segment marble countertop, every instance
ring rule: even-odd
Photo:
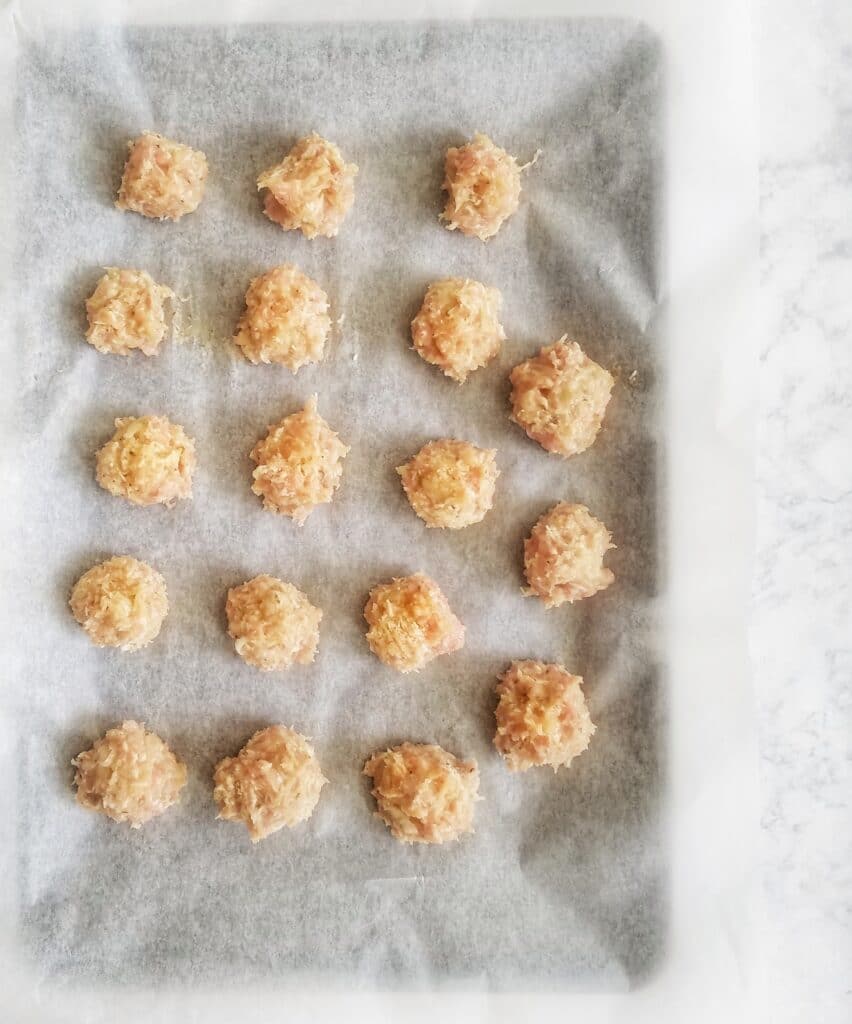
[[[769,1022],[835,1024],[852,1020],[852,829],[850,822],[852,709],[852,2],[845,0],[759,0],[755,13],[761,140],[762,289],[764,333],[761,356],[757,446],[758,515],[752,641],[761,748]]]

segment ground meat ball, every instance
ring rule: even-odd
[[[319,624],[322,618],[321,610],[313,606],[302,592],[292,585],[269,575],[262,575],[229,590],[226,605],[229,635],[234,639],[237,652],[247,663],[263,670],[284,670],[295,664],[310,664],[314,659],[319,637]]]
[[[144,271],[129,269],[107,268],[93,294],[85,301],[89,325],[86,334],[87,341],[100,352],[125,355],[138,348],[145,356],[154,355],[167,330],[164,302],[175,296],[171,289],[158,284]]]
[[[91,568],[76,583],[70,596],[70,607],[75,618],[98,647],[110,646],[133,652],[151,643],[159,633],[169,608],[165,582],[159,572],[133,557],[117,556]]]
[[[330,502],[342,476],[342,460],[350,450],[317,412],[317,401],[314,395],[302,411],[287,416],[278,424],[270,426],[266,437],[257,443],[249,456],[258,465],[253,474],[252,492],[263,498],[264,509],[292,517],[300,526],[317,505]]]
[[[498,290],[476,281],[458,278],[450,278],[434,283],[428,288],[421,307],[410,328],[414,347],[424,360],[439,367],[445,375],[463,383],[471,372],[486,365],[498,352],[505,333],[499,321],[503,298]]]
[[[331,323],[328,313],[328,298],[318,284],[293,265],[283,264],[252,280],[246,294],[246,308],[239,322],[234,340],[251,363],[280,363],[296,373],[304,364],[321,361]]]
[[[339,149],[315,132],[298,142],[279,164],[262,173],[257,180],[258,189],[269,189],[264,206],[266,216],[285,230],[300,230],[310,240],[318,235],[335,237],[354,200],[354,180],[359,168],[353,164],[346,164]]]
[[[576,343],[568,342],[564,337],[553,345],[543,348],[538,355],[516,366],[511,373],[511,419],[525,430],[529,436],[547,450],[567,457],[582,452],[593,444],[600,429],[614,382],[608,371],[587,357]]]
[[[458,839],[462,834],[473,832],[474,805],[478,798],[479,775],[476,761],[462,761],[437,745],[405,743],[381,753],[374,754],[366,763],[362,773],[373,780],[372,794],[377,802],[377,815],[386,823],[394,837],[404,843],[419,842],[437,844]]]
[[[208,171],[207,159],[204,153],[151,132],[147,132],[128,144],[130,152],[125,166],[116,205],[119,209],[136,212],[150,218],[177,220],[196,209],[202,200]]]
[[[505,220],[518,209],[521,187],[521,169],[514,158],[493,143],[488,136],[477,133],[469,143],[459,148],[449,148],[445,160],[445,179],[442,187],[448,194],[446,206],[441,216],[449,230],[459,229],[463,234],[485,240],[496,234]]]
[[[180,425],[174,424],[164,417],[154,416],[119,418],[115,420],[115,434],[98,452],[96,459],[96,477],[99,485],[114,495],[125,498],[134,504],[144,506],[161,503],[171,508],[178,499],[192,498],[192,476],[196,465],[195,444]]]
[[[76,799],[85,808],[99,812],[118,822],[127,822],[135,829],[161,814],[177,801],[187,779],[187,770],[158,736],[145,730],[141,724],[128,719],[120,727],[111,729],[88,750],[80,754],[71,762],[76,768],[74,784],[77,788]]]
[[[538,595],[548,608],[589,597],[609,586],[614,580],[614,574],[602,565],[606,550],[613,548],[610,533],[602,523],[593,517],[585,506],[563,502],[555,506],[538,520],[524,546],[525,575],[530,588],[526,593]]]
[[[459,650],[464,644],[465,628],[453,613],[446,598],[436,583],[423,573],[396,579],[373,587],[363,613],[368,624],[367,641],[372,651],[386,664],[403,672],[417,671],[436,657]]]
[[[430,527],[458,529],[480,522],[492,507],[496,481],[499,475],[495,460],[496,450],[479,448],[467,442],[449,439],[428,442],[410,461],[397,468],[406,494],[415,513]]]
[[[306,738],[293,730],[282,725],[275,725],[256,732],[236,757],[225,758],[215,767],[213,797],[219,808],[218,818],[245,823],[252,842],[256,843],[285,826],[292,827],[310,818],[319,799],[321,790],[328,780],[323,775],[312,747]]]
[[[568,673],[562,666],[532,661],[514,662],[501,678],[497,688],[499,699],[495,714],[497,725],[494,743],[511,771],[524,771],[537,765],[550,765],[555,771],[561,766],[566,766],[587,748],[595,729],[588,711],[582,689],[582,678]]]

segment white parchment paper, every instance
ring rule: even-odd
[[[662,599],[672,567],[672,366],[661,312],[664,119],[661,39],[633,20],[509,20],[485,22],[47,26],[17,35],[14,93],[17,233],[14,250],[14,456],[22,514],[11,521],[6,596],[16,618],[8,649],[13,698],[15,945],[37,992],[173,991],[173,1007],[212,986],[398,991],[414,988],[492,992],[631,992],[659,977],[669,959],[675,868],[667,809],[676,790],[669,733],[675,653]],[[482,783],[476,835],[447,849],[403,848],[376,821],[360,766],[372,750],[407,738],[437,742],[480,763]],[[242,829],[213,819],[211,767],[264,724],[280,721],[311,735],[330,782],[309,825],[251,847]],[[509,776],[491,747],[495,675],[519,656],[561,661],[583,676],[598,734],[569,772]],[[508,368],[565,332],[619,377],[604,431],[593,449],[567,463],[545,454],[507,420]],[[190,782],[178,808],[136,833],[82,812],[72,801],[70,758],[124,716],[146,720],[190,766]],[[250,277],[284,260],[295,262],[325,287],[342,322],[323,364],[291,374],[245,363],[229,341]],[[352,447],[335,503],[314,513],[303,528],[263,511],[249,489],[253,441],[316,391],[321,412]],[[585,502],[614,532],[616,585],[583,605],[551,611],[520,595],[522,539],[540,513],[562,498]],[[126,507],[93,482],[93,457],[117,415],[166,413],[198,440],[195,500],[172,511]],[[410,351],[407,327],[428,282],[446,274],[476,277],[502,289],[508,338],[500,358],[459,388]],[[355,206],[338,239],[308,242],[265,221],[252,182],[298,138],[315,128],[360,165]],[[361,612],[369,587],[384,578],[421,569],[438,579],[468,630],[465,649],[408,678],[381,665],[366,648]],[[157,643],[133,656],[93,649],[66,610],[69,587],[86,567],[114,553],[134,554],[162,570],[173,608]],[[293,581],[325,611],[315,665],[280,675],[261,674],[236,659],[223,622],[226,589],[262,571]],[[453,534],[427,530],[405,503],[394,469],[427,439],[458,436],[500,450],[496,509],[478,526]],[[442,153],[477,130],[485,130],[523,160],[544,152],[526,175],[521,210],[487,246],[439,227]],[[140,266],[185,298],[177,334],[154,360],[105,358],[83,343],[84,303],[104,265]],[[201,209],[176,225],[152,223],[112,208],[127,139],[150,127],[205,150],[212,174]]]

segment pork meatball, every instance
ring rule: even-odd
[[[534,766],[547,765],[555,770],[567,765],[587,748],[595,729],[590,717],[582,689],[583,678],[569,674],[561,665],[530,661],[513,662],[501,677],[497,687],[498,703],[495,713],[497,726],[493,743],[511,771],[525,771]]]
[[[295,373],[305,364],[321,361],[331,325],[328,298],[320,286],[294,265],[286,264],[274,268],[252,280],[246,294],[246,307],[239,322],[234,340],[251,363],[279,363]]]
[[[280,163],[262,173],[257,180],[257,189],[268,189],[263,208],[266,216],[285,230],[300,230],[307,239],[319,236],[335,237],[354,200],[354,180],[359,168],[354,164],[347,164],[337,146],[313,133],[297,142]]]
[[[424,360],[440,368],[444,374],[460,383],[464,383],[471,372],[485,365],[496,356],[505,337],[499,318],[503,298],[497,289],[469,279],[451,278],[436,282],[429,286],[420,309],[410,326],[414,348]]]
[[[187,780],[187,767],[175,756],[161,738],[133,720],[127,720],[119,727],[108,730],[91,748],[78,755],[72,762],[75,768],[76,801],[85,808],[99,812],[117,822],[128,822],[132,828],[138,828],[176,803]]]
[[[150,218],[176,221],[197,208],[203,197],[208,170],[207,160],[204,153],[152,132],[145,132],[137,139],[128,143],[129,151],[116,203],[117,208],[138,213]]]
[[[428,442],[411,460],[396,469],[413,511],[430,527],[458,529],[480,522],[492,507],[495,488],[499,472],[496,465],[496,450],[479,448],[467,442],[451,439]]]
[[[248,664],[264,670],[284,670],[295,664],[310,664],[314,659],[319,637],[319,626],[323,612],[311,604],[306,596],[294,586],[270,575],[261,575],[228,591],[226,606],[229,635],[234,639],[236,651]]]
[[[143,562],[129,556],[116,556],[89,569],[74,585],[70,598],[70,605],[73,615],[97,647],[115,647],[125,651],[135,651],[150,644],[158,635],[169,608],[165,582],[161,574]]]
[[[342,476],[342,461],[350,450],[317,412],[317,399],[313,395],[302,411],[289,415],[277,424],[269,427],[267,435],[257,443],[249,456],[258,465],[253,474],[252,491],[263,499],[264,509],[289,516],[300,526],[317,505],[330,502]]]
[[[179,499],[187,499],[192,497],[192,477],[196,464],[195,444],[182,427],[161,416],[145,416],[137,418],[129,417],[115,419],[115,434],[98,452],[96,458],[96,478],[100,486],[115,496],[122,497],[141,507],[160,503],[172,508]]]
[[[156,284],[145,271],[129,269],[107,268],[86,304],[88,323],[86,340],[101,353],[127,355],[137,349],[147,356],[155,355],[167,329],[165,303],[175,295],[168,287]]]
[[[564,502],[553,507],[538,520],[524,544],[525,575],[529,586],[528,595],[538,595],[548,609],[589,597],[609,586],[615,578],[612,572],[602,564],[607,550],[614,548],[609,531],[583,505]]]
[[[446,206],[441,216],[449,230],[460,230],[464,235],[476,237],[484,241],[496,234],[506,219],[518,209],[521,186],[521,170],[515,158],[499,147],[486,135],[478,133],[465,146],[449,148],[445,160],[445,177],[442,187],[448,194]]]
[[[584,451],[593,444],[601,427],[614,382],[609,372],[584,354],[579,345],[564,338],[542,349],[539,354],[516,366],[510,374],[512,389],[510,399],[512,407],[511,419],[546,450],[567,457]]]
[[[394,837],[404,843],[415,842],[437,844],[458,839],[462,834],[473,832],[474,804],[478,800],[479,772],[475,760],[463,761],[436,745],[405,742],[384,752],[374,754],[365,765],[362,773],[373,780],[372,794],[377,804],[376,814],[385,822]]]
[[[404,673],[417,671],[438,656],[455,652],[464,646],[465,628],[453,613],[446,598],[437,584],[424,574],[418,573],[411,576],[395,579],[374,587],[365,606],[364,615],[369,627],[366,637],[371,650],[386,664]]]
[[[220,761],[214,771],[214,799],[219,808],[218,819],[245,823],[253,844],[286,826],[292,827],[310,818],[319,799],[322,787],[327,783],[311,745],[305,737],[284,725],[274,725],[255,733],[238,754]]]

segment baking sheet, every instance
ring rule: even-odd
[[[531,23],[162,28],[50,33],[22,49],[18,70],[19,166],[39,169],[22,180],[18,321],[22,464],[27,466],[26,576],[12,586],[28,620],[20,634],[29,684],[19,753],[19,915],[22,938],[38,971],[48,977],[114,983],[261,979],[287,982],[305,971],[348,984],[625,989],[646,979],[661,955],[666,925],[661,799],[664,785],[664,668],[657,650],[661,372],[653,321],[658,289],[660,54],[656,38],[631,22],[578,20]],[[435,742],[480,762],[482,781],[476,836],[446,848],[403,848],[375,818],[360,767],[371,751],[407,738]],[[251,848],[243,829],[213,820],[211,767],[265,723],[282,721],[312,736],[329,784],[310,823]],[[570,771],[510,777],[492,748],[494,679],[511,658],[558,660],[582,675],[598,734]],[[565,332],[619,377],[604,431],[590,452],[566,462],[547,455],[507,419],[508,368]],[[180,805],[139,833],[83,813],[72,801],[70,758],[124,716],[146,721],[189,765],[190,781]],[[336,500],[301,527],[264,512],[251,492],[248,452],[269,423],[298,408],[316,391],[321,412],[352,448]],[[247,364],[229,341],[250,277],[289,259],[327,288],[335,317],[345,316],[324,363],[298,373]],[[613,530],[615,586],[587,603],[551,611],[521,596],[521,541],[539,514],[562,498],[583,501]],[[127,507],[95,486],[91,459],[117,415],[166,413],[198,440],[195,500],[172,510]],[[360,166],[355,207],[338,239],[309,241],[280,231],[262,216],[253,180],[301,135],[316,128]],[[429,281],[448,274],[476,277],[502,289],[508,339],[499,358],[459,388],[411,352],[407,326]],[[365,647],[362,607],[372,584],[418,569],[437,578],[467,628],[466,648],[407,678],[380,664]],[[134,655],[93,649],[66,610],[68,589],[84,568],[114,553],[134,554],[163,571],[173,607],[158,641]],[[226,589],[262,571],[291,580],[325,611],[316,663],[281,675],[261,674],[236,659],[223,622]],[[427,531],[406,504],[394,468],[428,438],[458,436],[500,450],[497,506],[483,524],[455,533]],[[526,161],[540,148],[542,158],[525,173],[522,209],[488,245],[447,232],[437,223],[443,152],[482,129]],[[154,360],[105,358],[83,343],[84,301],[105,265],[141,267],[185,297],[180,334]],[[152,223],[112,208],[127,139],[149,127],[205,150],[212,168],[200,211],[175,225]]]

